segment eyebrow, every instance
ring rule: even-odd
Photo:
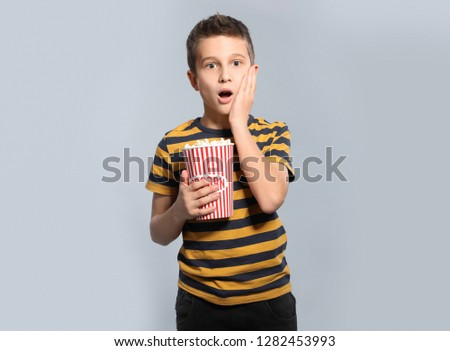
[[[209,56],[204,58],[199,62],[202,63],[207,60],[217,60],[217,58],[213,56]],[[245,58],[247,57],[243,55],[238,53],[234,53],[229,56],[231,57],[240,57]]]

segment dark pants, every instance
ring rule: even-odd
[[[176,303],[176,322],[178,331],[200,331],[204,330],[211,331],[224,331],[233,330],[254,331],[258,330],[267,331],[297,331],[296,301],[292,293],[288,293],[277,298],[259,302],[243,304],[231,306],[223,306],[210,303],[179,288]]]

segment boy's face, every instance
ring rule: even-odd
[[[196,74],[188,70],[188,76],[191,83],[195,90],[199,91],[204,103],[205,112],[205,116],[214,115],[228,115],[235,96],[238,91],[243,77],[248,71],[251,66],[251,63],[247,48],[247,44],[245,40],[237,37],[217,36],[213,36],[202,40],[198,45],[196,55]]]

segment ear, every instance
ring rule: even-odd
[[[197,91],[199,91],[196,75],[190,70],[188,70],[187,73],[188,78],[192,87]]]
[[[258,73],[259,65],[258,64],[254,64],[255,69],[255,73]]]

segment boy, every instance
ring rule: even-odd
[[[281,122],[270,123],[261,118],[255,118],[250,114],[255,92],[258,67],[254,62],[253,46],[247,27],[241,22],[231,17],[217,14],[199,22],[192,30],[187,40],[188,64],[188,78],[192,86],[202,97],[204,109],[203,116],[184,123],[167,133],[158,145],[146,188],[153,192],[150,232],[153,241],[166,246],[182,233],[183,243],[178,255],[179,273],[176,313],[177,330],[297,330],[295,299],[291,292],[290,275],[284,254],[287,239],[283,226],[275,211],[281,206],[287,193],[289,181],[294,180],[294,173],[289,160],[290,134],[286,125]],[[235,160],[233,174],[234,212],[231,218],[197,222],[196,217],[213,212],[215,207],[199,208],[218,199],[217,187],[204,180],[190,183],[181,151],[184,146],[205,138],[210,140],[229,139],[235,144]]]

